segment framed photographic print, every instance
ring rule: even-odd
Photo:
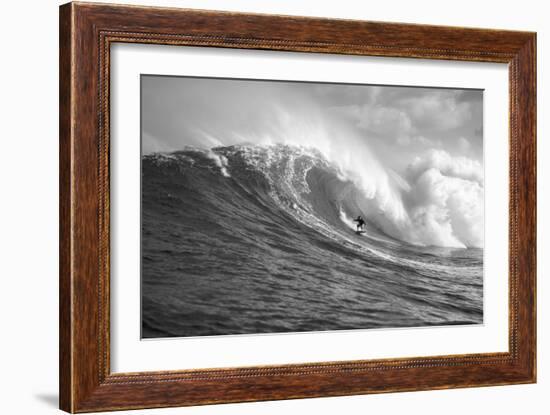
[[[536,37],[534,33],[493,30],[98,4],[70,3],[60,7],[60,407],[68,413],[527,383],[536,380],[535,286],[536,236]]]

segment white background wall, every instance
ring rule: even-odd
[[[0,316],[1,326],[0,357],[0,412],[8,414],[44,414],[57,412],[57,386],[58,222],[58,49],[58,0],[27,0],[2,3],[0,85]],[[332,1],[280,0],[247,1],[243,0],[144,1],[134,0],[134,4],[162,5],[198,8],[434,24],[538,31],[538,71],[539,202],[538,206],[539,276],[538,280],[539,316],[539,384],[531,385],[300,400],[144,411],[142,413],[175,414],[218,414],[343,413],[350,414],[369,413],[446,414],[482,413],[515,414],[519,413],[546,414],[550,406],[550,347],[548,331],[550,308],[546,300],[549,285],[545,277],[550,270],[548,255],[550,244],[548,217],[550,197],[545,185],[550,179],[550,146],[546,140],[549,130],[547,117],[550,92],[543,72],[549,63],[550,14],[544,1],[479,1],[463,0],[459,2],[390,0],[374,2],[343,0]]]

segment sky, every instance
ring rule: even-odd
[[[416,156],[423,154],[428,149],[441,149],[455,156],[463,156],[482,162],[483,140],[483,91],[469,90],[390,86],[336,84],[157,76],[144,75],[142,79],[142,141],[144,153],[180,150],[186,146],[207,147],[245,143],[262,143],[287,142],[297,139],[289,135],[311,135],[304,142],[314,142],[316,137],[324,136],[336,148],[343,134],[358,136],[354,146],[365,144],[381,161],[401,173]]]

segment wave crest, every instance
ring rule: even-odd
[[[452,247],[483,247],[483,175],[479,164],[463,158],[454,158],[443,151],[433,152],[412,162],[404,178],[390,170],[386,170],[371,157],[363,164],[354,159],[332,158],[312,147],[282,144],[256,145],[247,144],[213,148],[208,150],[191,149],[162,156],[156,154],[157,161],[164,157],[168,161],[179,160],[191,166],[202,165],[220,173],[226,179],[230,178],[251,191],[256,191],[257,182],[251,181],[252,173],[263,176],[267,182],[267,193],[277,206],[303,224],[333,238],[349,232],[354,225],[350,218],[361,214],[367,221],[369,232],[378,232],[414,245]]]

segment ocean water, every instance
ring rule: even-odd
[[[356,235],[351,217],[366,216],[363,193],[316,150],[284,145],[241,145],[204,150],[191,148],[172,153],[144,155],[142,159],[142,337],[146,338],[410,327],[441,325],[478,324],[483,322],[483,250],[478,248],[445,248],[413,245],[388,236],[374,220],[367,220],[365,235]]]

